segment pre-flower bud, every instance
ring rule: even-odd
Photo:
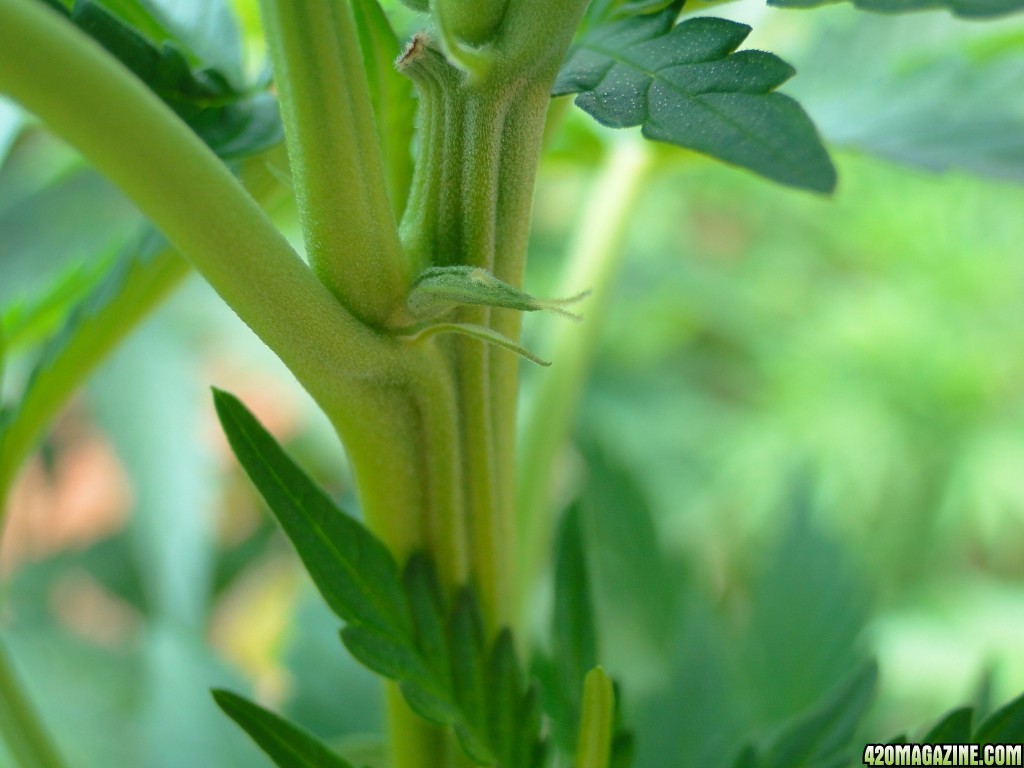
[[[479,47],[491,40],[498,33],[508,0],[433,0],[438,23],[444,28],[445,33],[461,43]]]

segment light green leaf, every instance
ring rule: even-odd
[[[501,348],[518,355],[541,366],[547,367],[552,364],[536,356],[528,350],[502,334],[486,326],[468,323],[446,322],[436,322],[427,324],[400,338],[412,343],[425,340],[437,334],[452,333],[467,336]]]
[[[726,20],[700,17],[674,24],[682,4],[677,2],[657,14],[633,16],[594,28],[573,48],[554,85],[554,95],[579,94],[575,103],[604,125],[619,128],[642,125],[644,136],[698,151],[746,168],[780,183],[829,193],[836,184],[836,172],[809,118],[794,100],[774,91],[795,73],[790,66],[770,53],[750,50],[735,52],[750,32],[750,27]]]
[[[95,366],[158,304],[176,287],[188,272],[188,265],[177,253],[167,248],[161,238],[151,235],[126,248],[96,287],[68,316],[60,332],[43,346],[20,400],[9,415],[0,450],[0,506],[15,472],[48,423]]]
[[[234,453],[291,540],[318,588],[330,607],[343,619],[376,631],[387,637],[407,637],[411,631],[408,610],[394,561],[384,545],[359,523],[344,513],[285,453],[274,439],[236,397],[214,389],[214,402],[220,421]]]
[[[983,18],[1004,15],[1024,9],[1024,0],[853,0],[854,5],[864,10],[891,13],[943,9],[949,10],[954,14],[970,18]],[[807,8],[836,2],[838,0],[768,0],[769,5],[793,8]]]
[[[547,310],[572,320],[581,320],[579,316],[568,311],[563,307],[580,301],[590,293],[586,292],[564,299],[538,299],[496,277],[485,269],[461,265],[441,267],[430,267],[417,277],[412,286],[407,301],[409,312],[418,320],[428,320],[442,315],[460,306],[479,306],[509,309],[527,312]]]
[[[354,768],[351,764],[339,757],[311,734],[263,708],[227,691],[217,690],[212,693],[218,705],[250,735],[253,739],[274,761],[279,768]]]
[[[830,144],[939,172],[958,169],[995,178],[1024,182],[1024,133],[1019,128],[1024,99],[1010,84],[1024,80],[1024,50],[1016,33],[1004,24],[974,25],[973,34],[965,34],[965,25],[943,17],[884,17],[837,7],[821,15],[812,46],[796,63],[802,75],[793,82],[792,92],[807,109]],[[856,71],[858,77],[848,78],[837,75],[841,71]]]

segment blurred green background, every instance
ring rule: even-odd
[[[723,765],[744,737],[764,737],[782,720],[812,705],[870,656],[881,663],[880,690],[862,730],[868,742],[919,730],[955,705],[974,702],[986,710],[1024,691],[1024,188],[1024,24],[1013,19],[969,24],[938,13],[882,18],[838,6],[810,12],[778,12],[751,1],[715,10],[755,26],[751,42],[794,62],[800,74],[783,90],[801,99],[835,149],[841,186],[830,200],[792,191],[678,150],[656,146],[626,227],[593,362],[568,444],[557,462],[556,484],[580,495],[602,633],[601,658],[624,685],[627,721],[638,731],[640,768]],[[326,424],[281,366],[194,277],[104,365],[58,422],[15,488],[0,562],[4,580],[0,625],[3,641],[73,766],[263,766],[265,761],[215,708],[206,691],[213,684],[248,690],[323,736],[371,751],[381,722],[377,684],[346,657],[330,617],[232,461],[216,428],[206,387],[213,384],[238,393],[335,495],[351,497],[341,453]],[[4,402],[16,400],[45,340],[140,224],[130,206],[68,150],[0,104],[0,265],[0,304],[5,330],[19,339],[7,362]],[[615,146],[640,137],[610,134],[570,110],[554,137],[539,180],[528,285],[541,295],[554,292],[589,192]],[[527,343],[543,347],[550,324],[528,324]],[[242,23],[255,42],[253,10],[239,1]],[[527,398],[546,371],[524,370]],[[535,611],[541,625],[550,599],[542,588]],[[281,224],[296,235],[293,212],[283,211]],[[257,70],[263,55],[254,41],[249,57]]]

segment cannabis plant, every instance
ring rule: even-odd
[[[87,297],[44,353],[20,397],[1,416],[0,499],[6,495],[18,466],[78,383],[193,267],[279,358],[325,414],[344,446],[357,491],[361,522],[316,484],[235,395],[214,389],[215,409],[232,450],[291,542],[331,611],[342,621],[341,641],[355,659],[387,680],[387,765],[400,768],[465,766],[619,768],[629,765],[634,746],[615,685],[600,665],[578,512],[569,511],[555,532],[552,471],[589,356],[593,326],[613,271],[615,242],[649,161],[623,151],[604,182],[623,199],[613,216],[595,218],[564,296],[536,297],[522,288],[534,184],[543,145],[568,106],[565,96],[604,126],[640,129],[646,139],[703,153],[783,185],[827,195],[837,174],[814,126],[797,101],[777,91],[795,71],[772,53],[743,47],[749,26],[701,14],[681,0],[405,0],[420,29],[401,42],[378,0],[260,0],[272,75],[247,80],[240,66],[216,60],[217,46],[238,45],[208,29],[203,46],[152,4],[138,0],[0,0],[0,88],[116,184],[153,225],[106,272],[83,275],[72,291]],[[874,684],[874,668],[867,665],[814,710],[774,735],[735,751],[736,766],[840,765]],[[279,766],[354,766],[363,758],[343,757],[300,727],[232,692],[217,689],[214,699]],[[0,670],[0,720],[11,752],[23,768],[63,765],[9,670]],[[974,728],[962,711],[942,721],[933,737],[988,744],[1019,740],[1024,707],[1019,699]],[[527,605],[541,578],[554,540],[554,631],[548,653],[531,647]],[[965,15],[990,16],[1018,9],[1021,0],[866,0],[861,5],[882,11],[941,6]],[[528,312],[549,313],[562,323],[546,356],[522,342],[521,319]],[[300,257],[269,215],[288,193],[294,194],[304,238]],[[552,366],[543,372],[517,448],[520,365]],[[665,764],[689,765],[694,758],[680,754]]]

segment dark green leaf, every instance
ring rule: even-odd
[[[630,768],[634,761],[636,749],[635,737],[632,732],[621,730],[613,738],[611,759],[609,764],[610,768]]]
[[[405,638],[378,631],[366,626],[352,624],[342,629],[341,636],[345,645],[356,659],[372,670],[392,679],[401,680],[420,680],[429,677],[429,673],[422,663],[421,659]]]
[[[350,764],[335,754],[311,734],[276,715],[230,692],[219,690],[212,693],[222,710],[238,723],[280,768],[353,768]]]
[[[443,680],[448,680],[451,674],[442,601],[441,589],[430,561],[423,553],[416,553],[410,559],[405,568],[403,581],[408,597],[419,650],[429,668],[435,670],[438,677]]]
[[[836,173],[811,121],[796,102],[774,90],[793,75],[792,68],[776,56],[760,51],[735,51],[751,31],[748,26],[720,19],[696,18],[674,25],[681,3],[675,3],[659,13],[633,16],[595,28],[578,43],[568,58],[554,86],[555,96],[579,92],[575,103],[602,123],[617,128],[642,125],[644,136],[692,149],[749,169],[780,183],[824,192],[834,189]]]
[[[463,716],[463,722],[456,724],[456,730],[469,755],[483,764],[494,763],[496,758],[489,745],[487,735],[488,714],[486,701],[487,697],[485,682],[485,658],[482,623],[475,601],[470,593],[464,590],[458,594],[449,622],[450,665],[452,673],[453,690]]]
[[[461,715],[457,706],[452,699],[450,691],[441,689],[438,685],[426,689],[420,684],[405,680],[399,684],[404,697],[414,711],[425,719],[438,725],[450,725],[460,720]]]
[[[813,710],[784,727],[765,751],[762,762],[763,768],[800,768],[827,764],[842,757],[849,745],[856,728],[872,697],[877,677],[877,666],[873,663],[867,665],[856,673]]]
[[[506,628],[500,633],[491,650],[487,671],[487,691],[486,702],[488,710],[488,730],[492,744],[498,754],[510,754],[514,741],[516,726],[516,714],[522,694],[522,672],[519,665],[511,632]]]
[[[529,696],[513,673],[517,667],[507,659],[508,649],[497,648],[488,655],[476,601],[469,589],[459,592],[447,622],[442,621],[441,593],[430,565],[421,555],[412,558],[405,573],[404,588],[390,554],[371,533],[343,513],[288,456],[237,398],[215,389],[215,407],[233,451],[287,533],[327,603],[348,625],[341,630],[342,639],[354,657],[371,669],[398,682],[412,709],[436,724],[453,726],[466,753],[481,763],[514,766],[513,754],[534,752],[539,728],[523,732],[522,716],[512,744],[500,736],[508,727],[492,727],[491,723],[508,723],[510,714],[488,706],[488,683],[500,674],[502,687],[515,689],[514,693],[504,692],[502,697],[519,713]]]
[[[275,101],[265,94],[251,94],[245,89],[231,82],[231,77],[218,69],[202,66],[165,24],[139,5],[126,1],[117,5],[120,10],[129,9],[130,20],[118,15],[99,0],[76,0],[70,11],[55,3],[72,22],[117,58],[183,119],[216,152],[224,157],[236,157],[256,153],[281,141],[283,136]]]
[[[989,744],[1009,743],[1018,744],[1024,743],[1024,694],[1018,697],[993,713],[981,724],[974,736],[973,742],[984,745]]]
[[[936,744],[967,744],[970,740],[973,714],[973,710],[969,707],[961,707],[953,710],[947,714],[929,730],[927,734],[921,739],[921,743]]]
[[[856,6],[864,10],[892,13],[938,9],[947,9],[958,15],[971,18],[991,17],[1008,14],[1024,9],[1024,0],[852,0]],[[832,3],[837,0],[768,0],[769,5],[794,8],[806,8]]]
[[[733,764],[732,768],[760,768],[761,764],[758,755],[757,750],[752,746],[748,745],[742,750]]]
[[[288,456],[238,399],[224,391],[214,390],[214,402],[223,428],[234,453],[288,535],[326,601],[341,618],[379,632],[387,638],[407,638],[411,631],[407,605],[394,561],[384,545],[356,521],[341,511],[334,503]]]
[[[536,686],[531,686],[521,700],[516,714],[517,730],[507,763],[510,768],[534,768],[543,762],[546,746],[537,736],[541,729],[543,713],[539,691]]]

